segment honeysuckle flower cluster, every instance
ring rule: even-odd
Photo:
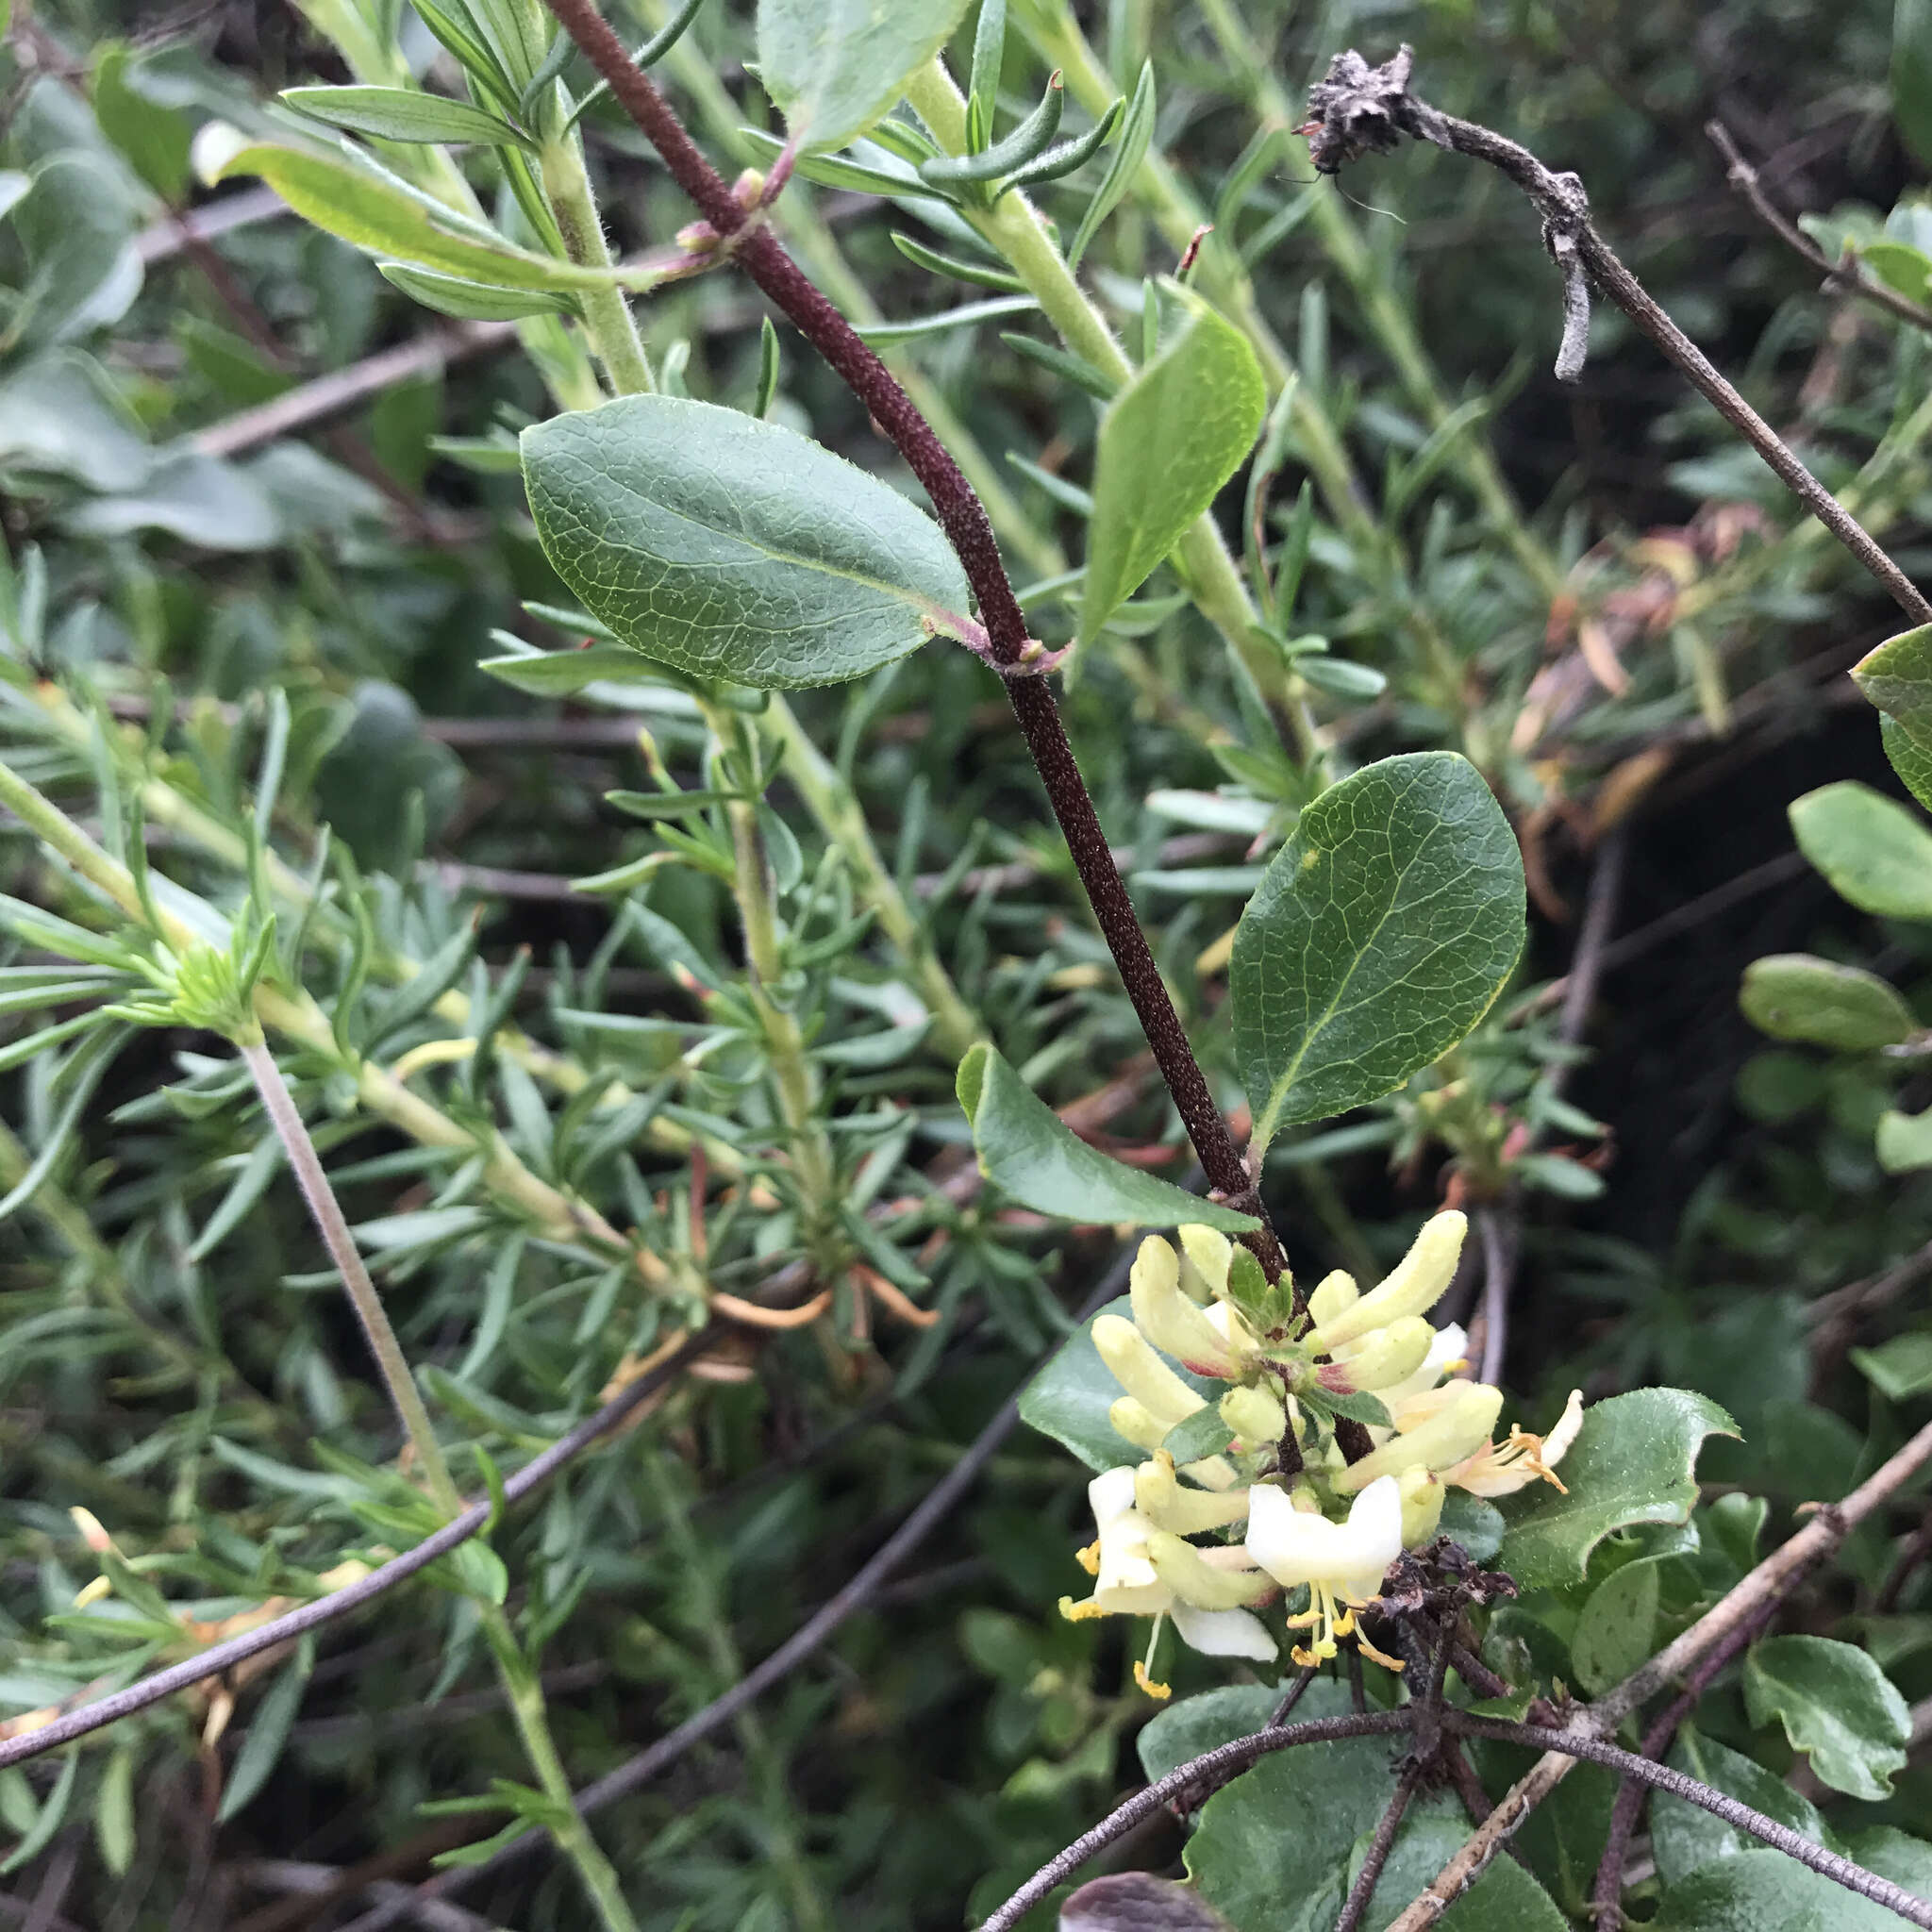
[[[1449,1488],[1493,1499],[1541,1480],[1563,1488],[1555,1471],[1582,1425],[1582,1394],[1574,1391],[1557,1424],[1542,1438],[1515,1426],[1495,1441],[1502,1391],[1468,1378],[1463,1330],[1426,1320],[1457,1269],[1467,1217],[1452,1209],[1433,1216],[1397,1267],[1369,1293],[1340,1270],[1322,1279],[1297,1312],[1291,1281],[1269,1284],[1254,1257],[1208,1226],[1181,1226],[1176,1247],[1158,1236],[1143,1241],[1130,1276],[1130,1317],[1103,1314],[1091,1331],[1097,1352],[1123,1391],[1108,1409],[1112,1427],[1148,1459],[1105,1472],[1089,1486],[1097,1539],[1077,1556],[1096,1583],[1091,1596],[1059,1606],[1070,1620],[1125,1614],[1156,1620],[1136,1680],[1157,1698],[1169,1693],[1152,1675],[1153,1652],[1167,1621],[1200,1652],[1272,1661],[1278,1643],[1256,1610],[1286,1592],[1307,1601],[1287,1617],[1294,1662],[1307,1666],[1333,1657],[1346,1639],[1394,1670],[1403,1667],[1370,1645],[1357,1624],[1399,1554],[1434,1539]],[[1352,1462],[1339,1446],[1337,1422],[1363,1424],[1371,1448]]]

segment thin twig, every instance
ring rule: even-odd
[[[262,405],[242,412],[195,434],[190,443],[198,454],[230,458],[345,412],[399,383],[441,370],[470,357],[503,347],[516,339],[513,323],[466,322],[441,328],[298,386]]]
[[[1618,970],[1652,951],[1659,945],[1753,897],[1808,873],[1811,866],[1801,853],[1788,853],[1752,868],[1604,947],[1600,963],[1601,974]],[[1570,985],[1568,974],[1543,986],[1533,1000],[1515,1010],[1526,1016],[1566,1003]]]
[[[258,1032],[254,1040],[241,1042],[240,1051],[328,1253],[335,1265],[372,1355],[438,1507],[449,1512],[459,1501],[431,1418],[375,1283],[361,1256],[314,1144],[273,1054]]]
[[[1221,1746],[1183,1765],[1133,1796],[1049,1861],[984,1921],[979,1932],[1009,1932],[1028,1911],[1084,1863],[1175,1799],[1205,1787],[1214,1789],[1274,1751],[1307,1743],[1363,1736],[1398,1734],[1410,1728],[1411,1712],[1407,1707],[1390,1711],[1344,1714],[1277,1728],[1270,1727]]]
[[[1319,1668],[1318,1664],[1310,1664],[1301,1668],[1293,1683],[1278,1703],[1269,1720],[1269,1726],[1274,1729],[1284,1725],[1316,1677]]]
[[[1457,1710],[1444,1713],[1445,1727],[1459,1735],[1541,1747],[1597,1762],[1697,1806],[1755,1837],[1846,1889],[1883,1907],[1912,1924],[1932,1929],[1932,1902],[1916,1897],[1896,1884],[1806,1839],[1790,1827],[1683,1773],[1594,1738],[1582,1738],[1547,1727],[1478,1717]],[[1414,1929],[1431,1924],[1450,1902],[1442,1899],[1432,1911],[1412,1920]],[[1389,1932],[1411,1932],[1411,1908],[1389,1927]]]
[[[470,1507],[424,1541],[352,1584],[144,1678],[117,1692],[66,1713],[38,1729],[0,1741],[0,1769],[29,1759],[127,1717],[259,1654],[373,1603],[490,1524],[495,1506],[487,1499]],[[504,1500],[513,1503],[536,1490],[590,1445],[614,1428],[717,1340],[709,1326],[692,1334],[677,1350],[504,1482]]]
[[[1622,1932],[1624,1874],[1629,1848],[1649,1788],[1627,1774],[1620,1783],[1613,1805],[1607,1837],[1593,1889],[1593,1917],[1595,1932]],[[1738,1627],[1697,1666],[1681,1695],[1670,1705],[1642,1736],[1640,1754],[1647,1758],[1660,1759],[1714,1679],[1761,1631],[1776,1608],[1772,1604],[1750,1622]]]
[[[1574,1047],[1581,1041],[1594,1000],[1618,915],[1627,852],[1627,832],[1620,825],[1606,837],[1591,874],[1584,918],[1568,974],[1558,1024],[1558,1036],[1564,1046]],[[1550,1077],[1553,1091],[1559,1092],[1568,1080],[1569,1067],[1560,1065]]]
[[[1507,1339],[1509,1293],[1512,1287],[1521,1237],[1520,1222],[1513,1212],[1484,1207],[1474,1216],[1484,1256],[1484,1283],[1481,1308],[1482,1343],[1478,1380],[1492,1386],[1500,1384]]]
[[[1420,1758],[1405,1769],[1380,1817],[1358,1873],[1337,1921],[1333,1932],[1358,1932],[1395,1840],[1398,1829],[1427,1766]]]
[[[1707,122],[1705,131],[1725,159],[1728,180],[1740,192],[1759,218],[1792,250],[1824,275],[1828,286],[1852,292],[1924,330],[1932,332],[1932,311],[1872,277],[1854,257],[1836,263],[1771,202],[1754,167],[1745,160],[1728,131],[1718,119]]]
[[[635,1757],[583,1790],[575,1800],[579,1813],[586,1817],[651,1782],[705,1738],[730,1723],[825,1643],[843,1623],[874,1598],[880,1586],[923,1542],[964,1497],[1018,1422],[1018,1395],[1002,1406],[951,1469],[858,1573],[790,1638],[725,1692]],[[503,1872],[547,1843],[547,1834],[535,1828],[519,1837],[483,1864],[451,1869],[419,1887],[416,1897],[446,1898],[476,1878]],[[1130,1270],[1134,1252],[1130,1247],[1118,1257],[1075,1318],[1083,1321],[1119,1295]],[[354,1921],[344,1932],[380,1932],[402,1922],[407,1912],[386,1905]]]
[[[1566,330],[1557,374],[1574,379],[1582,369],[1575,355],[1573,256],[1597,288],[1626,314],[1747,441],[1801,501],[1886,590],[1916,625],[1932,624],[1932,604],[1649,294],[1592,225],[1585,186],[1574,173],[1555,174],[1526,148],[1493,130],[1436,109],[1408,91],[1413,54],[1406,45],[1384,66],[1373,69],[1353,50],[1336,57],[1325,79],[1310,92],[1310,152],[1318,168],[1329,173],[1368,152],[1391,153],[1404,135],[1488,162],[1517,183],[1543,219],[1545,244],[1565,269]]]
[[[152,268],[197,242],[208,242],[240,228],[289,214],[289,207],[274,190],[263,186],[231,193],[188,211],[171,212],[136,235],[133,245],[144,268]]]
[[[1627,851],[1627,830],[1618,825],[1604,840],[1591,873],[1587,903],[1563,995],[1557,1032],[1563,1045],[1574,1048],[1581,1041],[1602,975],[1619,909]],[[1480,1209],[1475,1218],[1483,1247],[1485,1274],[1480,1324],[1480,1380],[1492,1386],[1501,1382],[1507,1343],[1509,1305],[1522,1248],[1522,1217],[1513,1191],[1498,1206]],[[1560,1096],[1572,1070],[1566,1062],[1552,1069],[1547,1084],[1552,1097]]]
[[[1584,1755],[1582,1741],[1609,1731],[1677,1676],[1693,1669],[1714,1648],[1724,1644],[1785,1594],[1806,1569],[1832,1555],[1851,1530],[1932,1462],[1932,1424],[1926,1425],[1849,1496],[1824,1509],[1751,1572],[1707,1613],[1628,1678],[1577,1716],[1572,1728],[1516,1783],[1420,1897],[1387,1932],[1422,1932],[1472,1884],[1538,1803],[1547,1796]]]
[[[1073,752],[1048,678],[1027,675],[1031,640],[983,504],[931,426],[874,351],[788,255],[767,226],[755,223],[591,0],[550,0],[551,9],[720,238],[732,261],[779,308],[860,400],[924,487],[974,591],[991,651],[1085,891],[1167,1086],[1217,1197],[1256,1215],[1261,1227],[1244,1238],[1273,1280],[1286,1272],[1286,1259],[1259,1196],[1192,1051],[1117,869]]]

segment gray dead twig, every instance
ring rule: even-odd
[[[1435,108],[1409,91],[1413,51],[1404,45],[1391,60],[1374,68],[1354,49],[1336,56],[1324,78],[1310,92],[1307,132],[1315,167],[1330,175],[1366,155],[1392,153],[1405,136],[1484,161],[1505,174],[1523,191],[1542,220],[1544,243],[1564,275],[1564,335],[1557,364],[1558,378],[1573,382],[1582,374],[1590,287],[1593,287],[1624,312],[1746,440],[1815,517],[1841,542],[1917,625],[1932,624],[1932,604],[1657,303],[1592,225],[1584,183],[1575,173],[1552,171],[1528,149],[1493,130]]]

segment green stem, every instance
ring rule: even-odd
[[[838,1188],[837,1161],[821,1121],[819,1086],[797,1019],[776,997],[785,968],[772,875],[755,804],[735,797],[725,809],[733,836],[735,859],[733,888],[744,936],[749,998],[758,1019],[803,1206],[802,1224],[806,1249],[822,1264],[831,1259],[828,1239],[830,1217]],[[728,756],[736,790],[755,767],[758,758],[753,730],[740,714],[707,706],[706,720],[720,750]]]
[[[1393,290],[1339,197],[1323,192],[1311,202],[1311,224],[1321,245],[1354,294],[1407,396],[1433,430],[1454,410],[1404,302]],[[1457,438],[1451,460],[1494,529],[1541,592],[1552,597],[1562,588],[1563,575],[1556,559],[1529,529],[1487,442],[1474,425]],[[1203,248],[1199,274],[1219,305],[1250,335],[1275,389],[1286,377],[1290,361],[1259,309],[1253,284],[1230,241],[1211,236]],[[1291,127],[1300,118],[1229,0],[1200,0],[1201,10],[1264,124]],[[1134,192],[1147,203],[1170,245],[1183,248],[1208,217],[1164,156],[1150,152]],[[1063,11],[1041,53],[1062,68],[1074,93],[1091,112],[1102,112],[1116,92],[1113,81],[1070,14]],[[1295,414],[1300,427],[1304,407],[1298,395]],[[1324,480],[1324,493],[1334,505],[1334,492]]]
[[[446,1519],[460,1514],[464,1507],[411,1371],[318,1154],[271,1051],[259,1037],[238,1042],[325,1245],[337,1268],[438,1508]],[[608,1932],[637,1932],[611,1866],[575,1810],[573,1790],[552,1737],[541,1686],[521,1652],[502,1607],[483,1605],[481,1622],[530,1764],[545,1794],[559,1807],[552,1836],[577,1870]]]
[[[367,1343],[407,1434],[434,1501],[446,1517],[459,1513],[464,1504],[453,1480],[425,1405],[369,1271],[362,1259],[319,1156],[274,1056],[258,1033],[236,1041],[325,1244],[337,1268]]]
[[[1134,367],[1099,309],[1089,299],[1035,210],[1023,194],[1013,190],[988,210],[967,209],[967,218],[1021,278],[1066,345],[1118,386],[1132,380]],[[1195,604],[1238,653],[1260,690],[1280,695],[1303,761],[1319,771],[1324,758],[1303,684],[1266,642],[1245,585],[1211,513],[1203,513],[1182,539],[1176,554]],[[933,59],[909,78],[906,96],[941,149],[955,156],[966,152],[965,101],[941,58]]]
[[[637,1924],[616,1872],[575,1807],[575,1795],[548,1724],[547,1707],[539,1678],[519,1648],[508,1618],[499,1606],[484,1606],[481,1625],[511,1708],[525,1752],[541,1790],[558,1809],[549,1827],[553,1839],[575,1869],[607,1932],[637,1932]]]
[[[782,1762],[754,1707],[746,1707],[734,1722],[767,1821],[767,1857],[784,1883],[797,1932],[831,1932],[832,1920],[799,1844],[800,1837]],[[722,1688],[738,1683],[744,1674],[743,1662],[731,1632],[729,1609],[716,1574],[715,1560],[693,1534],[676,1472],[658,1471],[653,1489],[661,1500],[671,1553],[680,1569],[692,1582],[698,1624]]]
[[[761,717],[764,727],[783,749],[785,775],[817,823],[852,868],[861,898],[873,906],[882,929],[909,967],[913,983],[933,1016],[933,1040],[951,1059],[959,1059],[985,1032],[977,1017],[958,992],[939,958],[927,925],[915,915],[877,850],[856,793],[816,746],[785,700],[775,695]]]
[[[579,266],[608,268],[613,265],[575,130],[544,144],[541,159],[542,184],[569,258]],[[614,392],[620,395],[654,391],[656,382],[625,291],[613,284],[581,293],[580,302],[585,332]]]
[[[372,34],[359,8],[334,0],[297,0],[312,25],[333,42],[358,81],[405,90],[419,86],[395,38]],[[541,315],[524,318],[515,325],[519,341],[562,409],[595,408],[600,397],[593,370],[559,315]],[[475,193],[446,148],[433,144],[374,142],[391,167],[465,215],[478,217],[483,213]]]

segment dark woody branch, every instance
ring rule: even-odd
[[[1307,133],[1314,165],[1330,175],[1368,154],[1390,154],[1406,136],[1495,166],[1520,187],[1542,219],[1544,243],[1564,275],[1565,327],[1556,370],[1560,379],[1574,381],[1582,374],[1591,287],[1622,309],[1753,446],[1800,500],[1887,591],[1915,625],[1932,624],[1932,604],[1655,301],[1593,226],[1582,180],[1574,173],[1552,171],[1527,149],[1498,132],[1436,109],[1409,91],[1413,53],[1405,45],[1390,61],[1373,68],[1353,49],[1334,57],[1326,76],[1310,91]]]
[[[1046,678],[1030,675],[1037,658],[986,512],[977,495],[918,408],[839,310],[799,269],[758,215],[749,213],[590,0],[549,0],[553,11],[726,247],[731,259],[791,322],[861,401],[924,486],[972,587],[988,641],[987,660],[998,671],[1093,911],[1215,1197],[1258,1217],[1262,1226],[1244,1239],[1273,1280],[1288,1264],[1255,1186],[1192,1052],[1109,851]]]

